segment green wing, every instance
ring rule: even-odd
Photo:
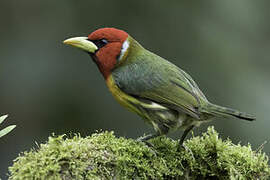
[[[173,109],[186,113],[195,118],[199,118],[199,114],[198,109],[202,100],[206,99],[196,84],[189,75],[176,66],[160,57],[146,50],[139,55],[135,56],[137,59],[128,59],[126,63],[114,70],[112,73],[114,79],[119,88],[124,92],[130,95],[135,97],[149,100],[157,103],[167,107]]]

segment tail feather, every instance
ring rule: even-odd
[[[209,103],[204,111],[205,112],[213,115],[219,117],[228,117],[230,116],[245,120],[252,121],[256,119],[256,117],[247,113],[232,109]]]

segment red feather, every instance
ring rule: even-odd
[[[95,31],[88,36],[89,40],[96,40],[105,39],[109,42],[108,43],[107,45],[99,49],[97,53],[95,55],[96,62],[98,65],[99,69],[103,75],[106,80],[110,74],[112,69],[113,69],[117,62],[117,57],[120,53],[121,51],[122,45],[129,35],[124,31],[113,28],[103,28]]]

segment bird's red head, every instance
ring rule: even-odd
[[[123,43],[127,40],[128,36],[128,34],[124,31],[113,28],[103,28],[97,30],[93,32],[88,36],[88,40],[89,40],[95,44],[98,48],[95,52],[95,53],[90,54],[98,66],[101,72],[105,78],[107,78],[111,71],[117,63],[119,57],[121,53],[121,50],[123,46]]]

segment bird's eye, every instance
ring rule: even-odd
[[[101,39],[101,41],[103,44],[107,44],[109,42],[105,39]]]
[[[107,43],[108,45],[108,41],[105,39],[100,39],[98,40],[94,40],[92,41],[99,49],[106,45]]]

